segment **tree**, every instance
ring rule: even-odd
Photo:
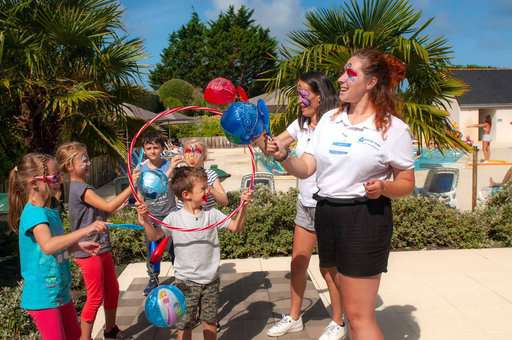
[[[169,103],[175,103],[179,102],[183,105],[190,105],[193,99],[194,90],[193,86],[189,83],[183,80],[179,79],[172,79],[165,82],[158,90],[158,94],[162,103],[167,107],[174,107]]]
[[[339,9],[322,9],[311,11],[306,14],[306,29],[289,33],[292,47],[280,49],[278,64],[276,68],[267,72],[267,91],[280,90],[282,100],[288,97],[289,107],[285,118],[288,122],[295,117],[298,110],[295,87],[299,73],[311,70],[323,71],[333,80],[338,78],[340,70],[355,49],[371,47],[379,49],[395,56],[407,64],[407,74],[398,91],[404,100],[403,109],[403,117],[420,144],[435,145],[442,149],[457,148],[468,150],[467,146],[453,134],[447,111],[449,100],[464,93],[465,85],[450,76],[451,47],[443,37],[431,38],[423,32],[435,20],[431,18],[418,26],[421,16],[421,12],[414,10],[407,0],[364,0],[360,2],[352,0]]]
[[[178,30],[170,35],[169,46],[162,52],[161,61],[150,74],[151,86],[156,89],[166,81],[175,78],[186,80],[194,86],[204,88],[211,79],[221,76],[231,79],[232,81],[245,87],[250,95],[256,95],[263,92],[263,83],[256,83],[260,73],[274,66],[277,42],[269,36],[269,30],[258,25],[251,19],[254,11],[242,6],[236,12],[232,5],[225,12],[220,13],[219,17],[205,25],[200,22],[198,15],[194,12],[189,22]]]
[[[116,152],[121,158],[126,156],[123,128],[126,121],[121,104],[130,96],[139,77],[139,61],[143,56],[142,41],[118,36],[123,30],[121,19],[122,11],[119,2],[112,0],[41,0],[37,1],[23,0],[2,0],[0,4],[0,103],[0,119],[9,123],[10,142],[0,144],[1,148],[8,152],[8,146],[15,136],[20,136],[28,150],[53,153],[57,144],[63,140],[78,139],[87,143],[91,153]]]
[[[147,110],[153,112],[158,113],[164,110],[164,107],[161,102],[159,96],[155,93],[146,89],[141,86],[139,86],[134,89],[133,93],[130,98],[127,99],[126,102]]]
[[[177,31],[170,34],[169,39],[169,46],[162,51],[161,58],[161,63],[157,64],[154,70],[150,71],[149,78],[151,86],[156,90],[164,83],[169,80],[175,78],[186,80],[195,85],[200,78],[200,83],[205,76],[201,73],[202,69],[198,65],[202,65],[204,56],[206,55],[206,48],[207,36],[206,38],[207,27],[201,22],[197,13],[193,12],[191,18],[187,24],[183,26]]]

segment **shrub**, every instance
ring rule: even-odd
[[[1,328],[0,335],[2,339],[37,339],[39,338],[35,327],[27,313],[22,310],[20,306],[21,296],[21,283],[20,281],[16,287],[2,287],[0,290],[0,322]]]
[[[184,105],[188,105],[192,101],[194,89],[192,85],[184,80],[178,79],[172,79],[162,84],[158,90],[158,94],[161,100],[165,105],[165,100],[170,97],[173,97],[177,99]]]
[[[116,265],[124,264],[141,261],[145,261],[146,257],[146,246],[144,232],[140,231],[123,229],[112,229],[110,232],[110,237],[112,245],[112,253]],[[135,209],[130,209],[126,208],[108,218],[110,223],[119,223],[138,224]]]
[[[218,117],[210,116],[201,116],[200,121],[192,124],[186,124],[170,125],[169,128],[170,135],[177,138],[183,138],[200,136],[205,137],[219,136],[223,136],[224,134],[223,130],[220,125],[220,121]]]
[[[489,239],[493,241],[498,245],[509,247],[512,246],[512,185],[510,182],[488,200],[489,201],[476,212],[478,225],[482,228],[487,230]]]
[[[254,192],[253,201],[247,210],[246,227],[244,231],[240,233],[232,233],[228,231],[221,231],[219,235],[221,246],[221,258],[227,258],[266,257],[280,255],[287,255],[291,254],[297,191],[293,189],[285,193],[271,194],[266,188],[258,186]],[[228,207],[224,208],[224,212],[228,213],[238,206],[240,193],[229,193],[228,196],[230,203]]]
[[[174,97],[168,97],[164,99],[163,98],[162,102],[165,108],[172,108],[179,107],[183,106],[183,105],[182,101]]]
[[[392,240],[392,249],[427,249],[450,248],[472,248],[489,246],[486,230],[477,225],[475,215],[471,213],[462,213],[455,209],[447,206],[443,203],[435,199],[418,197],[409,197],[393,201],[394,227],[394,232]]]

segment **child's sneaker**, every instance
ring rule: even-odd
[[[116,325],[108,332],[107,333],[104,329],[104,339],[107,340],[128,340],[133,339],[132,337],[125,334],[119,329],[117,325]]]
[[[144,295],[147,296],[154,288],[158,287],[159,283],[158,276],[155,275],[151,275],[147,285],[144,289]]]
[[[302,318],[300,317],[296,321],[288,315],[284,315],[282,319],[280,320],[267,331],[267,336],[274,337],[281,336],[285,334],[290,333],[299,332],[303,330]]]
[[[325,329],[321,336],[320,336],[319,340],[337,340],[342,339],[345,334],[345,327],[337,324],[335,321],[331,321]]]

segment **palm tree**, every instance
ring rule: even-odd
[[[333,81],[337,78],[341,69],[353,51],[360,48],[376,48],[394,55],[407,64],[406,78],[401,84],[398,90],[403,99],[403,117],[420,144],[435,145],[442,149],[458,148],[468,150],[467,146],[453,133],[453,128],[450,123],[447,110],[450,100],[465,93],[465,85],[451,77],[449,70],[452,50],[447,41],[443,37],[431,38],[423,32],[432,23],[433,17],[420,25],[421,12],[413,9],[408,0],[366,0],[359,2],[352,0],[339,9],[320,9],[306,13],[306,29],[289,33],[291,47],[281,47],[279,64],[276,69],[267,72],[267,92],[278,90],[282,101],[288,99],[288,113],[283,119],[287,121],[295,117],[298,109],[295,91],[295,84],[299,74],[311,70],[324,71]]]
[[[123,132],[126,120],[121,104],[132,95],[140,74],[139,62],[143,56],[142,40],[123,37],[122,12],[120,4],[112,0],[0,0],[0,105],[0,119],[9,123],[0,127],[11,136],[20,136],[28,150],[52,153],[58,143],[64,140],[77,139],[87,143],[92,154],[108,152],[123,157],[127,156]],[[3,139],[0,147],[5,149],[10,144]]]

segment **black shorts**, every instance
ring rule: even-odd
[[[387,266],[393,229],[391,203],[385,196],[378,199],[357,201],[343,200],[334,202],[327,199],[319,198],[316,209],[315,220],[315,225],[318,243],[318,248],[320,267],[336,267],[337,271],[347,276],[358,277],[373,276],[387,271]]]

